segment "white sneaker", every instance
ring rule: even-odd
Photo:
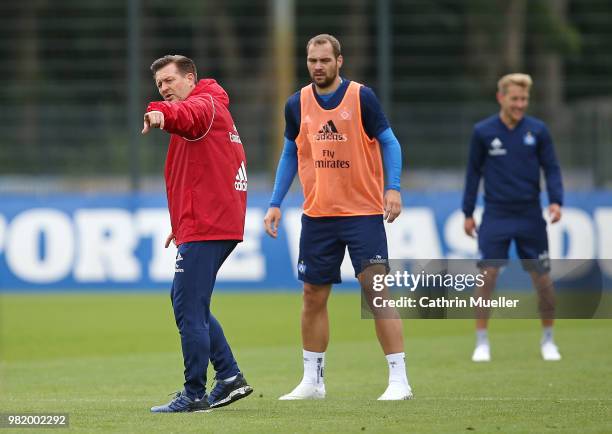
[[[294,390],[287,394],[280,397],[279,400],[295,400],[318,399],[324,399],[326,394],[325,387],[324,383],[317,384],[307,383],[301,382]]]
[[[488,362],[491,360],[490,351],[490,346],[487,344],[480,344],[478,345],[477,345],[473,353],[472,357],[472,361],[475,362]]]
[[[543,360],[548,361],[558,361],[562,358],[559,352],[558,348],[552,341],[548,341],[541,345],[541,353]]]
[[[413,394],[411,389],[409,385],[395,382],[390,383],[385,391],[378,399],[379,401],[400,400],[408,400],[413,398]]]

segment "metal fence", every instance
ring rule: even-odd
[[[159,176],[165,156],[167,139],[162,133],[139,139],[142,112],[148,101],[158,98],[147,67],[154,59],[170,52],[191,56],[199,66],[199,75],[216,77],[230,93],[232,110],[247,150],[250,172],[270,173],[275,165],[282,133],[280,101],[289,96],[287,90],[279,86],[279,70],[289,77],[292,92],[307,82],[304,46],[310,37],[321,32],[336,34],[343,44],[345,77],[370,85],[378,93],[403,148],[406,166],[412,169],[461,171],[467,157],[467,145],[473,122],[497,110],[494,97],[496,79],[503,73],[520,70],[532,73],[535,82],[531,112],[550,123],[563,167],[578,170],[599,186],[612,181],[612,58],[608,54],[612,39],[612,4],[606,0],[523,0],[501,1],[477,0],[354,0],[180,1],[173,3],[157,0],[28,0],[0,2],[3,24],[0,28],[0,63],[4,81],[0,93],[0,175],[73,176]],[[276,49],[284,36],[290,44],[288,56]],[[284,35],[276,31],[283,24],[290,29]]]

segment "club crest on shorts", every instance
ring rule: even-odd
[[[306,270],[306,266],[303,260],[300,260],[297,267],[299,275],[300,274],[305,274]]]
[[[544,251],[538,255],[538,265],[544,269],[549,271],[551,266],[549,253],[548,251]]]
[[[370,259],[369,262],[371,264],[385,264],[387,263],[387,259],[382,257],[381,255],[376,255],[375,257]]]

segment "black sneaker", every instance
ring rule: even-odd
[[[186,395],[185,391],[176,392],[175,396],[168,404],[152,407],[150,412],[157,413],[191,412],[197,412],[210,411],[210,407],[206,395],[201,399],[194,400]]]
[[[246,397],[253,392],[253,388],[248,385],[242,373],[238,373],[236,377],[233,381],[228,382],[221,380],[217,380],[216,384],[208,398],[208,402],[211,408],[216,408],[228,405],[238,400]]]

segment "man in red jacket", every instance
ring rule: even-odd
[[[178,55],[167,55],[155,61],[151,66],[155,82],[164,102],[150,102],[144,115],[143,134],[147,134],[151,128],[159,128],[171,134],[165,167],[166,188],[172,231],[166,241],[166,248],[173,241],[178,247],[171,297],[176,323],[180,333],[185,371],[184,390],[180,392],[167,404],[151,408],[151,412],[189,412],[224,406],[249,395],[253,390],[247,383],[239,369],[220,325],[210,311],[210,302],[217,273],[224,261],[243,238],[246,207],[247,175],[244,149],[228,108],[230,100],[223,88],[210,78],[198,81],[195,64],[191,59]],[[217,384],[208,397],[205,392],[206,376],[209,358],[215,367]]]

